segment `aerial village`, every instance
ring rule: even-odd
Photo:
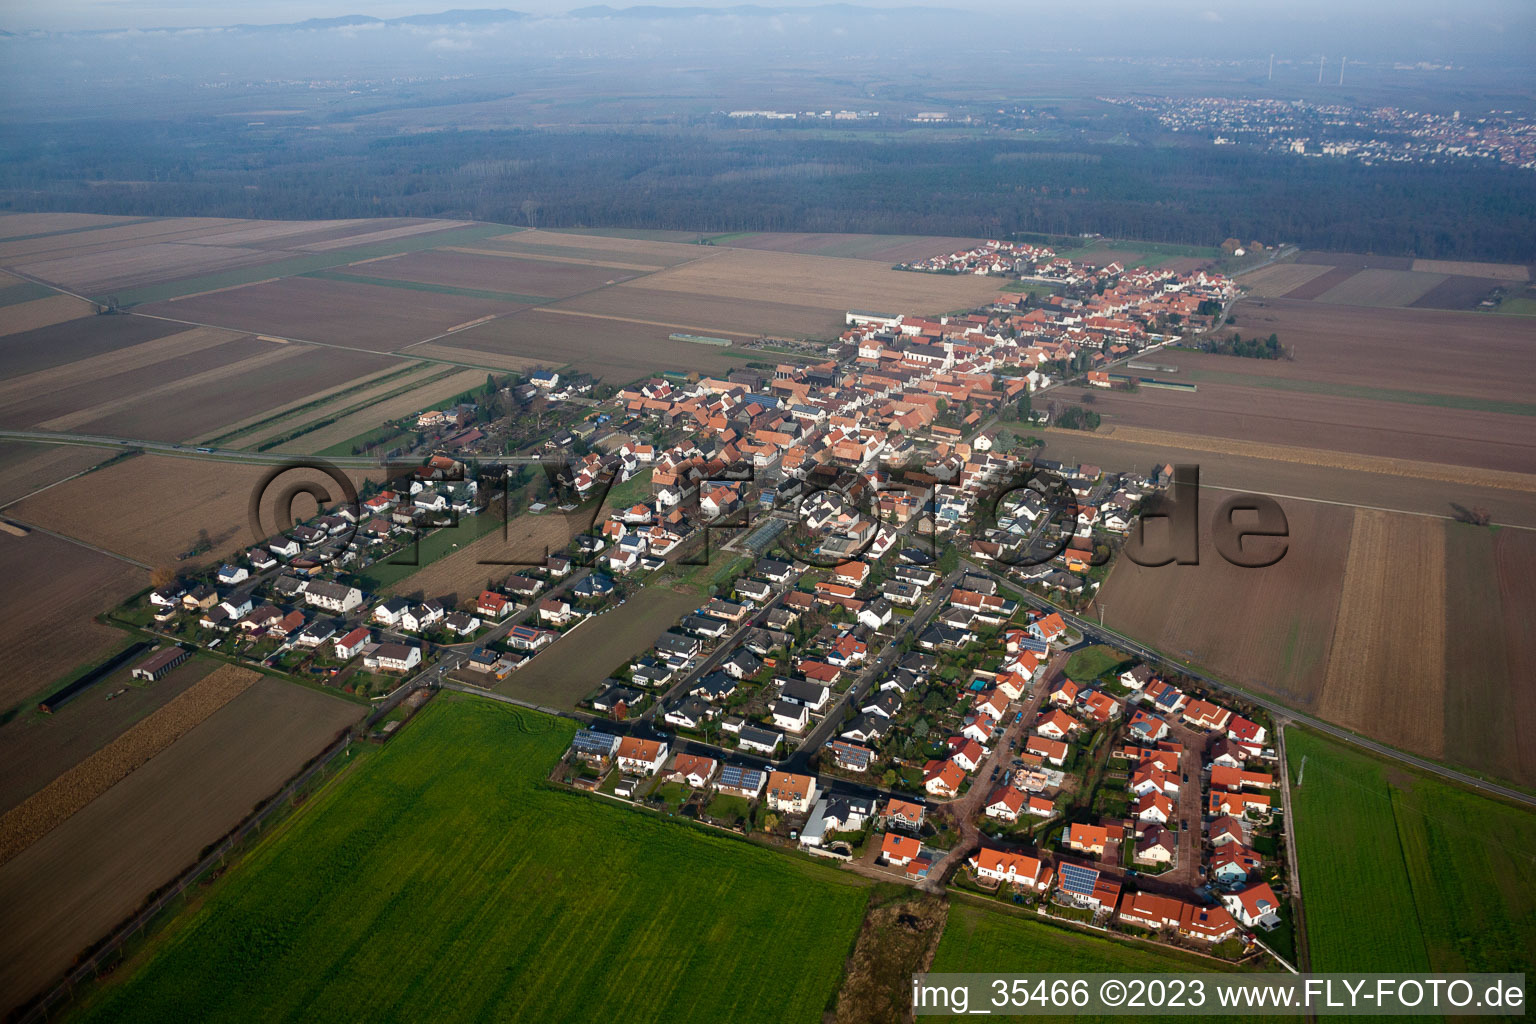
[[[140,666],[153,673],[193,646],[386,705],[423,684],[492,691],[573,645],[559,643],[659,581],[695,585],[699,602],[573,698],[566,713],[583,724],[553,779],[574,788],[912,885],[962,888],[1080,926],[1149,935],[1232,959],[1290,949],[1280,762],[1267,717],[1234,694],[1211,692],[1173,667],[1122,649],[1076,616],[1107,574],[1144,498],[1168,484],[1172,466],[1115,471],[1036,459],[1029,428],[1049,418],[1032,400],[1063,380],[1105,379],[1117,364],[1218,322],[1237,289],[1219,274],[1079,266],[1035,247],[995,243],[919,268],[953,272],[1008,272],[1051,283],[1051,292],[940,319],[850,310],[845,329],[816,360],[750,365],[719,380],[671,370],[615,390],[549,370],[489,385],[477,398],[398,423],[406,442],[389,454],[412,467],[204,572],[173,574],[115,616],[166,645]],[[394,584],[509,521],[570,524],[568,537],[468,571],[442,598]]]

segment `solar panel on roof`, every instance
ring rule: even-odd
[[[1068,891],[1085,895],[1090,895],[1094,892],[1098,878],[1098,871],[1073,864],[1062,864],[1059,869],[1062,888]]]

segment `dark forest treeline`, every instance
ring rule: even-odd
[[[790,132],[529,130],[455,131],[371,137],[363,131],[283,131],[202,122],[12,126],[0,131],[0,209],[295,219],[376,216],[460,217],[547,227],[601,226],[695,230],[909,233],[999,237],[1016,232],[1081,233],[1207,245],[1234,236],[1332,250],[1518,262],[1536,262],[1536,213],[1530,172],[1471,164],[1379,166],[1267,154],[1237,147],[1122,145],[1054,147],[993,139],[806,137]],[[1021,152],[1085,154],[1092,159],[1017,159]]]

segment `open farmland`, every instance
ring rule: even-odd
[[[191,658],[152,683],[131,678],[131,668],[143,658],[133,659],[82,694],[51,713],[26,708],[0,726],[0,814],[28,798],[64,772],[108,744],[135,723],[150,715],[224,663],[208,658]],[[126,690],[108,701],[107,695]]]
[[[1229,372],[1232,358],[1212,355],[1197,358],[1170,352],[1183,371],[1175,378],[1197,383],[1198,393],[1145,387],[1133,392],[1068,387],[1056,393],[1065,401],[1089,402],[1111,434],[1138,429],[1177,431],[1190,435],[1358,455],[1527,474],[1536,473],[1536,448],[1525,436],[1536,424],[1536,404],[1355,386],[1339,385]]]
[[[65,478],[85,471],[117,455],[119,450],[81,445],[57,445],[12,441],[0,441],[0,508],[26,495],[56,483]]]
[[[1517,264],[1504,264],[1468,261],[1459,261],[1424,259],[1414,259],[1411,269],[1416,272],[1431,273],[1491,279],[1506,282],[1526,282],[1530,280],[1529,270],[1526,266]]]
[[[1328,272],[1329,267],[1297,263],[1276,263],[1236,278],[1237,282],[1252,295],[1260,297],[1279,297]]]
[[[205,565],[216,562],[256,541],[250,534],[248,511],[251,493],[269,467],[163,455],[145,455],[129,459],[60,485],[8,508],[7,515],[72,536],[153,566]],[[200,533],[206,533],[211,549],[183,563],[177,557],[198,543]],[[328,489],[334,499],[340,500],[337,485],[322,473],[311,476]],[[294,510],[296,519],[313,513],[313,505],[299,502]],[[276,522],[271,509],[265,509],[263,522]],[[361,474],[353,472],[354,483],[361,481]]]
[[[593,692],[598,683],[638,655],[647,652],[659,636],[702,602],[699,594],[655,585],[618,608],[608,610],[594,619],[582,623],[495,686],[496,691],[547,707],[574,708],[579,700]]]
[[[1444,756],[1445,560],[1445,525],[1433,520],[1368,510],[1355,511],[1325,683],[1315,707],[1323,717],[1386,742],[1437,758]],[[1402,642],[1405,632],[1413,637],[1411,644]]]
[[[450,343],[457,349],[537,361],[541,365],[562,366],[569,364],[618,385],[666,369],[686,367],[706,373],[723,373],[742,364],[729,356],[727,349],[669,340],[668,334],[689,329],[683,326],[645,323],[621,317],[563,315],[547,306],[487,322],[454,334]],[[411,350],[412,354],[426,354],[434,345]],[[698,325],[691,325],[696,332],[704,329]]]
[[[1312,300],[1345,282],[1359,272],[1358,268],[1348,267],[1328,267],[1324,273],[1308,280],[1287,292],[1283,293],[1283,297],[1292,300]]]
[[[1241,685],[1401,748],[1528,785],[1536,783],[1536,759],[1521,738],[1536,724],[1536,696],[1524,683],[1536,665],[1536,646],[1528,626],[1536,617],[1536,532],[1525,529],[1487,530],[1429,517],[1281,500],[1291,527],[1286,557],[1272,568],[1245,570],[1228,565],[1211,550],[1203,522],[1201,565],[1145,568],[1120,559],[1099,596],[1106,624]],[[1205,494],[1203,516],[1223,494]]]
[[[261,676],[255,671],[230,665],[224,665],[61,775],[0,817],[0,866],[15,857],[246,690]]]
[[[1288,551],[1279,564],[1258,570],[1232,566],[1216,552],[1211,532],[1202,520],[1200,564],[1148,568],[1121,557],[1101,592],[1105,624],[1132,637],[1151,642],[1171,655],[1207,667],[1239,684],[1272,693],[1304,707],[1312,707],[1323,688],[1342,587],[1342,567],[1349,548],[1350,510],[1339,507],[1281,500],[1291,530]],[[1202,505],[1213,510],[1226,495],[1202,494]],[[1200,611],[1220,608],[1221,616]]]
[[[92,316],[40,326],[0,337],[0,378],[9,380],[17,376],[86,361],[187,330],[184,325],[135,316]]]
[[[1294,727],[1285,733],[1293,783],[1305,756],[1303,784],[1293,790],[1297,852],[1314,971],[1524,971],[1536,956],[1536,864],[1528,853],[1536,842],[1536,816],[1386,762]]]
[[[956,237],[819,233],[755,232],[714,238],[711,244],[724,247],[866,260],[885,265],[915,261],[973,248],[983,244],[984,240]]]
[[[452,288],[468,288],[551,298],[560,298],[633,278],[643,271],[594,264],[580,264],[514,256],[509,254],[488,255],[456,251],[431,250],[411,253],[383,260],[373,261],[355,268],[355,272],[378,278],[437,285]]]
[[[255,447],[262,441],[284,434],[325,412],[348,408],[352,404],[386,393],[407,383],[410,379],[429,376],[433,368],[426,364],[403,361],[385,363],[381,369],[355,377],[336,385],[298,397],[235,422],[224,424],[218,431],[200,436],[196,440],[200,443],[218,440],[221,446]]]
[[[319,692],[263,677],[0,869],[0,889],[9,895],[0,905],[0,986],[7,1008],[37,992],[68,967],[77,954],[136,910],[147,896],[193,864],[204,847],[222,837],[362,713],[359,706]]]
[[[1536,728],[1536,634],[1529,626],[1536,618],[1536,531],[1503,529],[1494,531],[1461,524],[1446,525],[1446,593],[1444,729],[1446,753],[1474,770],[1510,778],[1536,781],[1536,746],[1526,740]]]
[[[93,622],[93,618],[148,585],[148,573],[118,560],[34,530],[23,538],[0,532],[0,576],[7,580],[0,599],[0,633],[6,653],[7,670],[0,685],[0,708],[8,708],[76,671],[90,667],[114,651],[127,646],[127,639],[121,631]]]
[[[850,308],[885,309],[933,314],[977,306],[998,296],[999,280],[973,275],[914,274],[835,258],[729,249],[706,259],[644,277],[625,288],[712,296],[751,302],[770,297],[779,303],[827,310],[839,317]],[[776,333],[770,327],[764,333]]]
[[[589,261],[610,266],[629,266],[653,270],[674,266],[712,254],[708,248],[676,242],[546,230],[530,230],[488,238],[476,243],[474,247],[490,249],[533,256]]]
[[[1511,286],[1506,282],[1485,278],[1449,276],[1441,283],[1423,294],[1409,305],[1414,308],[1454,310],[1478,310],[1483,301],[1491,298],[1495,289],[1508,290]]]
[[[307,453],[319,453],[378,427],[388,421],[439,405],[464,392],[484,386],[487,374],[481,369],[442,373],[440,368],[433,368],[440,371],[430,375],[414,387],[409,380],[403,384],[391,382],[394,386],[386,390],[401,392],[372,401],[365,397],[352,398],[343,403],[343,409],[364,406],[327,424],[276,446],[277,450]]]
[[[1447,279],[1446,275],[1397,270],[1373,269],[1360,271],[1316,297],[1316,301],[1335,304],[1375,307],[1397,307],[1410,305]]]
[[[537,785],[568,744],[573,724],[504,705],[443,695],[380,752],[336,782],[226,875],[200,911],[172,929],[104,987],[81,1014],[83,1020],[159,1021],[172,1012],[205,1021],[281,1020],[293,1016],[452,1021],[503,1018],[574,1021],[800,1021],[817,1019],[832,999],[867,903],[868,883],[859,877],[746,844],[738,839]],[[609,985],[614,977],[643,978],[643,984]],[[763,943],[767,934],[795,936],[793,941]],[[438,951],[429,958],[402,952],[418,948]]]
[[[291,277],[174,300],[152,303],[141,308],[146,313],[280,337],[337,344],[382,353],[438,335],[467,322],[516,310],[519,304],[306,277]]]
[[[1225,965],[1206,957],[1197,957],[1162,946],[1116,941],[1039,922],[1024,914],[985,908],[959,897],[950,906],[947,923],[930,971],[936,973],[1140,973],[1205,973],[1222,970]],[[1047,1020],[1116,1021],[1124,1018],[1077,1013],[1067,1016],[990,1016],[986,1019],[1040,1021]],[[1138,1021],[1187,1020],[1183,1017],[1137,1014]],[[972,1012],[984,1008],[972,1005]],[[1244,1019],[1228,1015],[1227,1020]]]
[[[1132,467],[1144,472],[1164,463],[1198,464],[1203,487],[1221,492],[1251,492],[1308,501],[1380,508],[1450,518],[1456,511],[1451,503],[1488,508],[1495,522],[1536,528],[1536,503],[1531,502],[1529,490],[1427,479],[1421,471],[1423,464],[1402,460],[1321,460],[1323,453],[1271,446],[1236,453],[1224,442],[1158,431],[1094,433],[1053,429],[1027,431],[1045,441],[1044,457],[1074,464],[1089,463],[1106,467]]]
[[[8,305],[0,309],[0,335],[16,334],[84,318],[93,314],[93,307],[85,301],[66,295],[51,295]]]

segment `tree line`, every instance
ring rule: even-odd
[[[65,210],[134,215],[303,219],[392,216],[468,218],[539,227],[602,226],[713,232],[762,231],[905,233],[992,237],[1097,234],[1209,245],[1230,235],[1328,250],[1515,262],[1536,262],[1536,205],[1530,204],[1531,172],[1494,166],[1414,164],[1371,166],[1258,152],[1243,147],[1091,145],[1094,161],[1009,159],[1023,152],[1049,154],[1060,145],[985,137],[888,139],[666,127],[621,131],[574,128],[382,134],[360,126],[353,132],[316,133],[190,119],[165,122],[80,122],[9,127],[0,172],[0,210]]]

